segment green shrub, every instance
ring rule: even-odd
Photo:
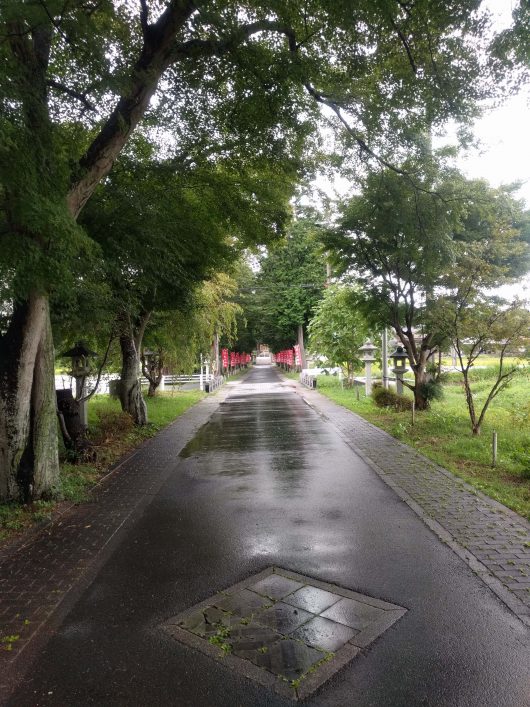
[[[376,406],[383,408],[392,408],[399,411],[412,410],[412,401],[404,396],[400,395],[389,389],[385,389],[381,384],[374,384],[372,391],[372,397]]]
[[[441,382],[431,379],[425,383],[420,386],[420,391],[423,398],[429,402],[433,400],[439,400],[443,398],[443,388]]]

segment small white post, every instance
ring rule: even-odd
[[[497,431],[493,430],[492,449],[492,467],[495,467],[497,462]]]
[[[203,367],[203,356],[201,352],[200,357],[200,373],[199,384],[199,388],[202,392],[204,390],[204,386]]]
[[[161,379],[159,386],[159,391],[165,391],[165,376],[163,375],[162,374]]]

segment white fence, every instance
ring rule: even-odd
[[[71,389],[75,390],[75,383],[74,379],[67,375],[55,375],[55,390]],[[119,379],[119,374],[111,374],[102,376],[97,389],[97,394],[108,394],[110,381]],[[86,381],[86,390],[91,392],[96,382],[96,377],[89,377]]]
[[[186,384],[195,384],[200,387],[201,379],[200,374],[180,375],[169,374],[162,376],[162,380],[158,389],[163,390],[167,387],[176,387]],[[142,386],[148,386],[149,382],[147,378],[141,377],[140,380]],[[208,376],[203,374],[202,378],[204,382],[210,379],[213,376]]]
[[[305,370],[300,374],[300,382],[305,386],[309,388],[317,388],[317,381],[315,376],[307,374]]]
[[[168,387],[179,387],[183,385],[193,385],[200,389],[202,381],[202,387],[210,392],[218,388],[224,381],[224,377],[220,376],[216,377],[211,374],[202,374],[202,380],[200,374],[180,375],[169,374],[162,377],[162,381],[158,389],[163,390]],[[55,390],[71,389],[75,390],[75,382],[73,378],[67,375],[55,375]],[[119,374],[111,374],[102,376],[97,388],[97,394],[109,394],[110,381],[115,380],[119,380]],[[91,392],[96,382],[96,377],[88,377],[86,380],[86,390]],[[149,381],[144,377],[140,377],[141,386],[149,386]]]

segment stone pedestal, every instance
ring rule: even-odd
[[[372,391],[372,375],[371,368],[372,364],[376,359],[365,359],[365,392],[366,396],[370,396]]]
[[[396,391],[398,395],[403,395],[403,379],[404,373],[409,369],[399,368],[394,368],[390,370],[395,374],[396,380]]]

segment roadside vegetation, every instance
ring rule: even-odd
[[[416,414],[413,426],[411,412],[377,407],[372,398],[365,396],[363,386],[359,390],[359,400],[355,388],[343,388],[337,377],[322,375],[318,376],[318,391],[356,413],[457,475],[481,491],[524,516],[530,519],[530,373],[521,376],[492,403],[490,413],[485,419],[480,436],[473,435],[470,426],[461,374],[449,374],[443,386],[443,399],[432,401],[430,409]],[[496,367],[490,366],[473,372],[472,377],[473,390],[478,400],[484,399],[496,374]],[[498,435],[498,453],[496,467],[492,468],[492,436],[494,429]]]
[[[530,212],[517,195],[519,184],[494,187],[481,179],[468,179],[457,167],[484,99],[499,103],[527,83],[525,3],[515,3],[510,26],[497,34],[483,31],[490,18],[473,1],[445,3],[381,3],[359,0],[352,15],[343,3],[207,3],[209,11],[199,12],[193,2],[82,3],[6,2],[0,21],[6,41],[0,44],[2,104],[0,124],[0,502],[21,504],[17,515],[49,514],[53,500],[76,500],[113,462],[180,412],[164,399],[144,401],[141,376],[149,381],[148,397],[156,395],[164,370],[190,374],[202,361],[214,376],[222,372],[222,348],[247,353],[266,343],[275,351],[293,347],[303,368],[307,349],[340,366],[351,383],[364,337],[391,327],[408,358],[416,409],[428,411],[441,382],[432,370],[443,351],[456,350],[465,383],[477,356],[502,344],[504,352],[527,349],[530,313],[524,303],[491,297],[491,290],[520,282],[530,269]],[[100,376],[119,372],[118,403],[91,401],[92,428],[88,437],[79,417],[80,406],[96,391]],[[493,414],[467,389],[467,404],[478,446],[486,439]],[[318,197],[318,174],[350,184],[339,200]],[[54,395],[56,369],[65,365],[77,382],[75,395]],[[498,378],[489,380],[492,399],[517,371],[501,369]],[[449,124],[456,139],[436,147],[429,136],[442,135]],[[3,515],[12,523],[12,506],[1,506]]]
[[[106,395],[95,395],[89,402],[88,412],[92,458],[86,463],[72,463],[66,450],[62,448],[60,454],[61,501],[38,501],[28,504],[0,504],[0,542],[10,539],[23,530],[48,519],[66,503],[79,503],[85,501],[89,491],[109,470],[120,458],[129,453],[145,440],[153,436],[205,396],[204,392],[197,390],[166,393],[160,393],[155,397],[146,397],[150,424],[139,427],[133,423],[131,416],[121,411],[119,400]]]

